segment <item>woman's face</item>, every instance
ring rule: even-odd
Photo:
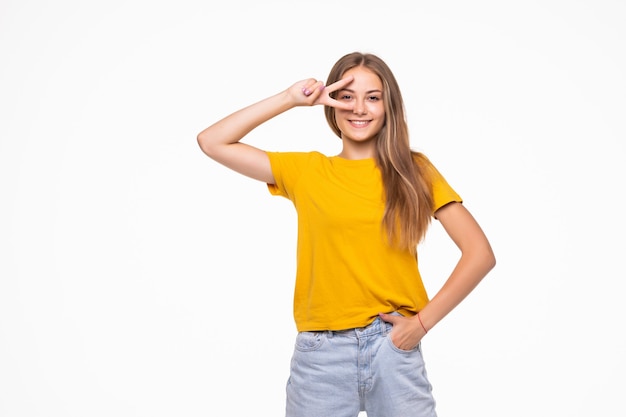
[[[380,78],[372,71],[364,67],[356,67],[347,71],[344,76],[354,75],[354,80],[344,88],[337,91],[336,100],[354,105],[351,110],[336,109],[335,116],[337,125],[342,134],[342,140],[361,143],[372,140],[382,128],[385,122],[383,87]]]

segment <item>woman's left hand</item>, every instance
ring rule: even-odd
[[[395,346],[399,349],[408,351],[414,349],[419,343],[426,333],[415,316],[411,317],[407,317],[384,313],[380,313],[379,315],[383,321],[393,324],[393,328],[390,334],[391,340]]]

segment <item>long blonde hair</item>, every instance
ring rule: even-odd
[[[385,111],[385,124],[375,139],[376,145],[375,160],[381,172],[385,196],[385,209],[382,223],[389,241],[398,247],[415,253],[419,243],[423,238],[432,218],[433,204],[431,185],[428,178],[426,157],[410,148],[409,136],[402,96],[396,78],[385,62],[374,54],[354,52],[344,56],[337,61],[330,72],[326,84],[329,85],[341,79],[347,70],[361,65],[377,74],[383,85],[383,100]],[[335,118],[335,108],[326,105],[324,111],[328,124],[336,135],[342,137]]]

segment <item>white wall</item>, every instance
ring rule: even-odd
[[[0,1],[0,409],[2,417],[283,415],[284,389],[295,330],[291,316],[296,216],[289,201],[269,196],[264,185],[227,171],[200,153],[196,133],[226,114],[308,77],[324,78],[337,57],[356,50],[378,53],[394,70],[404,92],[414,147],[426,153],[459,192],[491,238],[499,264],[479,288],[423,341],[426,358],[441,416],[624,416],[623,402],[626,341],[623,330],[624,182],[626,91],[626,4],[617,0],[499,2],[495,1],[243,1],[79,1]],[[269,122],[246,140],[267,149],[338,151],[339,142],[326,127],[321,108],[301,108]],[[436,223],[422,251],[422,270],[431,294],[442,283],[458,255]]]

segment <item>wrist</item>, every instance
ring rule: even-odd
[[[417,320],[420,326],[423,330],[426,335],[428,332],[428,331],[422,320],[421,315],[420,317],[420,312],[419,312],[416,314]]]

